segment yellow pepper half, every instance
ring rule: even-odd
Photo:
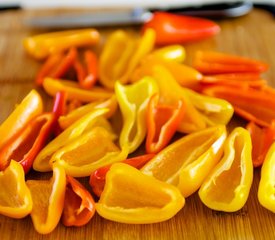
[[[275,193],[275,143],[273,143],[269,149],[262,166],[261,171],[261,176],[258,189],[258,199],[261,205],[267,209],[275,213],[275,201],[274,197]]]
[[[21,164],[16,161],[11,160],[10,164],[4,171],[0,172],[0,214],[10,217],[15,218],[22,218],[26,216],[32,212],[33,203],[30,191],[27,186],[25,182],[25,176],[23,168]]]
[[[159,59],[171,61],[181,63],[185,60],[186,54],[185,49],[183,46],[179,45],[168,45],[170,46],[166,46],[153,51],[151,54],[152,55],[157,58]]]
[[[52,169],[49,161],[54,153],[59,149],[63,147],[66,144],[82,135],[84,132],[90,129],[95,126],[95,122],[96,123],[98,118],[105,114],[109,110],[107,109],[104,108],[100,109],[96,109],[93,111],[85,115],[74,123],[55,138],[42,149],[34,160],[33,167],[36,171],[44,172],[51,171]]]
[[[140,169],[146,175],[152,176],[160,180],[174,185],[178,187],[184,197],[187,197],[199,189],[199,188],[206,177],[220,159],[223,149],[223,145],[226,138],[226,126],[220,125],[193,133],[183,137],[165,148]]]
[[[146,108],[149,100],[152,95],[157,92],[158,88],[154,80],[150,77],[144,77],[143,79],[136,83],[129,85],[123,85],[117,82],[115,86],[115,91],[120,109],[122,113],[123,119],[123,126],[121,132],[119,141],[121,146],[128,145],[130,153],[136,150],[144,140],[146,133]]]
[[[185,205],[185,200],[180,193],[177,188],[169,184],[160,181],[152,177],[143,174],[135,168],[126,164],[120,163],[116,163],[111,167],[106,176],[106,184],[100,198],[98,203],[96,203],[96,210],[98,214],[104,218],[117,222],[137,224],[144,224],[160,222],[171,218]]]
[[[128,150],[127,146],[122,148],[121,150],[113,143],[112,136],[108,131],[101,127],[95,127],[74,140],[67,144],[63,147],[58,150],[52,157],[50,161],[52,163],[56,163],[64,168],[66,172],[66,174],[75,177],[82,177],[89,176],[97,169],[104,166],[127,159],[128,154]]]
[[[28,122],[29,121],[36,116],[37,116],[42,113],[43,109],[43,103],[41,97],[36,90],[32,89],[28,94],[22,101],[9,116],[0,126],[0,148],[10,139],[18,132],[25,127]]]
[[[224,148],[224,156],[204,181],[199,191],[199,196],[203,203],[210,208],[215,210],[228,212],[232,212],[240,210],[243,207],[247,200],[253,179],[253,167],[251,154],[252,148],[250,135],[248,131],[241,127],[237,127],[231,132],[226,141]]]
[[[57,79],[46,77],[43,82],[43,87],[48,94],[53,97],[55,96],[57,92],[61,92],[62,91],[66,92],[66,97],[71,100],[75,100],[76,99],[82,102],[89,102],[96,101],[109,98],[113,96],[113,92],[107,90],[100,87],[94,87],[90,90],[88,90],[81,88],[77,82],[70,81],[66,80]]]
[[[53,177],[49,180],[28,180],[27,184],[31,192],[32,197],[33,201],[33,208],[31,213],[31,217],[36,231],[42,234],[47,234],[53,231],[58,224],[61,217],[64,205],[65,192],[66,188],[66,175],[64,170],[61,166],[53,165]]]
[[[26,51],[32,56],[37,59],[42,59],[46,57],[51,54],[61,52],[70,48],[71,47],[78,47],[90,45],[94,45],[98,43],[100,39],[100,36],[98,31],[94,29],[82,29],[78,30],[74,30],[46,33],[25,38],[23,44]]]
[[[116,31],[108,38],[102,53],[99,60],[99,73],[100,77],[99,80],[102,85],[109,89],[113,89],[116,81],[118,81],[123,84],[128,83],[130,75],[139,63],[142,58],[149,53],[153,49],[155,41],[155,32],[151,29],[147,29],[144,33],[140,40],[136,40],[136,37],[132,36],[121,30]]]

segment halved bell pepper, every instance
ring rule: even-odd
[[[204,74],[212,74],[235,73],[240,73],[263,72],[267,70],[268,66],[266,63],[252,59],[225,53],[212,51],[197,51],[193,62],[193,66],[199,71]]]
[[[37,91],[33,89],[28,94],[9,116],[0,126],[0,148],[9,140],[19,131],[24,128],[29,121],[34,117],[42,113],[43,109],[43,104],[42,99],[38,92]]]
[[[48,234],[54,230],[58,224],[61,217],[64,205],[65,192],[66,188],[66,175],[64,170],[62,167],[53,165],[53,175],[51,179],[47,180],[27,180],[27,186],[29,187],[33,201],[33,208],[31,214],[32,221],[35,229],[38,233],[44,234]]]
[[[32,212],[33,203],[30,191],[27,186],[25,182],[25,176],[23,168],[17,161],[11,160],[10,164],[4,171],[0,171],[0,214],[13,218],[22,218],[26,216]]]
[[[123,223],[142,224],[146,224],[160,222],[170,219],[184,206],[185,200],[177,188],[169,184],[160,181],[152,177],[143,174],[135,168],[123,163],[115,163],[106,176],[106,184],[99,200],[96,204],[96,210],[98,214],[104,218],[114,221]]]
[[[88,223],[95,213],[95,203],[93,198],[86,188],[78,181],[71,176],[67,176],[67,181],[65,197],[64,206],[62,217],[62,223],[66,226],[82,226]]]
[[[270,147],[268,151],[262,166],[261,171],[261,175],[258,190],[258,199],[261,205],[265,208],[275,213],[275,198],[274,200],[275,186],[274,176],[275,170],[275,154],[274,156],[275,150],[275,143],[273,143]]]
[[[257,126],[254,122],[250,122],[246,127],[246,128],[249,132],[251,136],[252,144],[252,155],[253,165],[254,167],[258,167],[262,165],[264,161],[266,155],[270,147],[274,141],[275,139],[275,121],[272,121],[272,123],[270,127],[261,127]]]
[[[4,170],[9,165],[11,160],[14,160],[18,162],[23,166],[25,173],[28,173],[32,166],[35,158],[39,152],[44,146],[49,138],[52,132],[54,124],[56,120],[53,113],[46,113],[39,115],[31,120],[26,126],[26,127],[19,132],[4,145],[0,150],[0,170]]]
[[[106,112],[105,116],[109,118],[110,117],[116,112],[117,108],[117,102],[116,97],[114,94],[113,96],[106,100],[102,101],[101,100],[89,103],[79,107],[65,115],[59,117],[58,121],[62,129],[64,129],[68,127],[72,124],[77,120],[86,114],[94,110],[95,109],[106,108],[110,111]]]
[[[151,55],[159,59],[181,63],[185,60],[186,54],[185,48],[181,45],[171,45],[167,46],[160,48],[157,49],[152,52]]]
[[[223,146],[227,135],[225,125],[221,125],[195,132],[185,136],[168,146],[160,152],[146,164],[141,168],[141,172],[147,175],[152,176],[160,180],[174,185],[178,187],[184,197],[187,197],[199,189],[199,188],[206,177],[220,159],[223,151]]]
[[[182,87],[186,87],[198,90],[200,89],[200,81],[202,78],[202,74],[197,71],[196,69],[175,61],[168,61],[168,60],[157,57],[152,53],[144,58],[143,59],[140,64],[133,72],[130,77],[131,82],[135,82],[140,80],[142,77],[147,76],[152,76],[154,75],[153,70],[156,65],[160,65],[166,68],[174,78]]]
[[[127,158],[128,153],[128,149],[127,145],[121,147],[121,149],[118,148],[113,141],[112,133],[101,127],[95,127],[80,136],[57,150],[52,156],[49,163],[55,163],[61,166],[65,169],[67,175],[75,177],[82,177],[89,176],[97,169],[101,167],[112,163],[121,161]]]
[[[146,138],[146,153],[156,153],[163,149],[169,143],[177,129],[184,116],[185,110],[185,106],[183,100],[179,100],[176,105],[163,103],[161,102],[159,94],[156,93],[151,97],[147,107],[146,116],[147,135]]]
[[[207,177],[203,183],[199,191],[199,196],[203,203],[208,207],[215,210],[229,212],[239,211],[245,204],[249,194],[253,179],[253,167],[251,153],[251,139],[248,131],[241,127],[237,127],[229,135],[224,146],[224,156]]]
[[[94,87],[94,88],[90,90],[84,89],[79,87],[78,83],[72,81],[56,79],[48,77],[44,79],[43,83],[43,87],[48,94],[54,97],[57,92],[62,91],[66,92],[68,100],[76,99],[79,100],[83,102],[89,102],[104,99],[110,98],[113,94],[113,92],[100,87]]]
[[[94,45],[98,43],[100,39],[100,33],[95,29],[82,29],[78,30],[74,30],[54,32],[41,34],[25,38],[23,44],[26,51],[32,56],[37,59],[42,59],[52,54],[56,53],[61,52],[72,47],[79,47],[83,46]]]
[[[206,128],[206,124],[200,113],[196,109],[184,90],[183,89],[168,70],[164,66],[158,65],[153,68],[153,77],[156,81],[159,88],[160,96],[161,101],[167,104],[172,104],[177,105],[178,101],[181,100],[184,102],[185,108],[185,113],[183,119],[179,125],[178,130],[185,133],[188,133]]]
[[[36,171],[45,172],[50,171],[52,170],[51,166],[49,162],[52,156],[55,152],[66,144],[73,140],[77,138],[86,131],[94,126],[95,123],[98,118],[99,117],[105,114],[108,110],[106,109],[95,109],[95,110],[85,115],[65,130],[59,135],[46,145],[39,153],[35,159],[33,163],[33,167]]]
[[[110,169],[112,165],[109,165],[99,168],[91,174],[90,178],[89,183],[92,188],[93,192],[99,197],[103,191],[105,185],[106,175]],[[138,157],[129,158],[121,162],[127,164],[139,169],[140,168],[152,158],[156,155],[154,154],[144,154],[146,155],[136,156]]]
[[[232,104],[236,113],[242,117],[247,120],[252,121],[261,126],[267,127],[271,125],[273,120],[275,117],[275,99],[274,94],[268,94],[261,90],[247,87],[237,87],[239,88],[228,86],[213,86],[204,88],[202,92],[207,95],[210,96],[224,99]]]
[[[154,80],[150,77],[145,77],[141,80],[133,84],[124,86],[118,82],[116,82],[115,91],[117,99],[123,118],[123,124],[119,140],[121,146],[129,145],[129,153],[134,152],[140,145],[143,141],[146,135],[146,109],[150,98],[153,94],[157,92],[157,86]]]
[[[147,29],[139,40],[136,40],[136,37],[132,37],[124,31],[120,30],[116,31],[108,38],[102,53],[99,60],[99,80],[102,85],[109,89],[113,89],[116,81],[118,81],[123,84],[126,84],[129,80],[130,75],[139,63],[142,58],[146,55],[153,49],[154,45],[155,37],[155,32],[151,29]]]
[[[201,115],[201,116],[204,120],[206,122],[207,126],[212,126],[220,124],[225,125],[229,122],[233,115],[234,111],[234,109],[232,105],[227,101],[219,98],[211,97],[206,96],[198,93],[190,89],[186,88],[183,89],[183,90],[189,98],[192,103],[196,109]]]
[[[191,42],[201,40],[212,36],[220,32],[220,27],[214,22],[210,20],[202,18],[181,15],[165,12],[154,12],[153,17],[143,25],[143,30],[149,29],[151,28],[155,30],[156,34],[156,45],[173,44]]]

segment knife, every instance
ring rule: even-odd
[[[92,27],[120,26],[127,25],[135,25],[142,24],[149,20],[153,16],[154,12],[160,9],[150,9],[137,7],[137,8],[125,10],[117,10],[96,12],[76,14],[69,13],[56,16],[34,17],[29,18],[24,21],[25,25],[30,27],[61,28]],[[253,7],[253,3],[248,0],[242,1],[223,3],[215,3],[211,2],[208,4],[191,7],[184,7],[166,8],[162,7],[161,10],[180,14],[205,17],[237,17],[248,13]]]

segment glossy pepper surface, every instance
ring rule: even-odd
[[[108,111],[107,109],[97,109],[93,111],[92,112],[85,115],[65,130],[59,135],[46,145],[39,153],[35,159],[33,163],[33,168],[37,171],[45,172],[53,170],[52,169],[49,161],[55,152],[66,144],[73,140],[77,138],[82,134],[89,129],[93,127],[97,119]]]
[[[275,213],[275,199],[274,201],[275,186],[274,176],[275,170],[275,154],[274,156],[275,150],[275,143],[273,143],[269,149],[262,166],[261,172],[261,176],[258,189],[258,199],[261,205],[265,208]]]
[[[136,150],[140,145],[144,139],[146,135],[146,109],[150,98],[153,94],[157,92],[157,86],[154,80],[150,77],[146,77],[141,80],[133,84],[129,85],[123,85],[117,82],[115,86],[115,91],[117,99],[123,118],[123,124],[119,140],[121,146],[128,145],[130,153]]]
[[[205,178],[220,159],[226,137],[226,130],[225,126],[221,125],[202,130],[185,136],[168,146],[160,152],[157,155],[141,168],[141,172],[147,175],[152,176],[160,180],[174,185],[178,187],[185,198],[198,190]]]
[[[112,163],[121,161],[127,158],[128,152],[128,146],[122,146],[120,150],[113,141],[112,134],[105,129],[101,127],[94,127],[77,138],[70,142],[66,144],[55,152],[52,156],[50,160],[51,163],[55,163],[61,166],[65,169],[67,175],[78,177],[82,177],[89,176],[97,169],[101,167]]]
[[[65,199],[64,204],[64,208],[62,216],[62,223],[66,226],[82,226],[88,223],[95,213],[95,203],[93,198],[86,188],[77,180],[70,176],[66,177],[67,181]]]
[[[153,49],[155,40],[155,33],[152,29],[148,29],[142,36],[138,41],[135,37],[129,35],[125,32],[121,30],[115,31],[108,39],[99,60],[99,80],[102,85],[109,89],[113,89],[117,80],[122,84],[126,84],[129,80],[130,75],[139,63],[142,58],[146,55]]]
[[[26,216],[32,212],[33,203],[30,191],[25,182],[25,177],[23,167],[17,162],[12,160],[9,165],[4,171],[0,171],[0,214],[13,218],[22,218]]]
[[[115,163],[106,176],[106,185],[98,203],[96,203],[96,210],[98,214],[104,218],[114,221],[124,223],[141,224],[145,224],[159,222],[167,220],[174,216],[185,204],[185,200],[177,188],[169,184],[159,181],[152,177],[144,175],[138,170],[126,164],[120,163]]]
[[[215,210],[229,212],[239,211],[246,203],[250,190],[253,178],[253,167],[251,153],[251,139],[248,131],[241,127],[237,127],[231,132],[226,141],[224,148],[224,156],[207,177],[203,183],[199,191],[199,196],[203,203],[210,208]]]
[[[98,43],[100,39],[100,35],[98,31],[94,29],[81,29],[79,30],[74,30],[54,32],[37,35],[26,38],[23,42],[24,47],[27,52],[32,56],[37,59],[42,59],[52,54],[61,52],[68,49],[72,47],[78,47],[90,45],[94,45]]]
[[[51,179],[47,180],[27,180],[27,185],[30,189],[33,201],[33,208],[31,214],[31,216],[34,227],[38,233],[47,234],[53,231],[58,224],[63,210],[64,204],[65,193],[66,183],[66,176],[65,172],[63,168],[58,166],[53,166],[53,175]]]
[[[191,42],[201,40],[212,36],[216,34],[220,31],[220,27],[212,21],[206,19],[175,14],[171,13],[163,12],[154,12],[153,17],[149,21],[144,24],[144,29],[149,29],[151,28],[155,30],[156,34],[156,45],[173,44]]]

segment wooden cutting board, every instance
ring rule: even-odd
[[[79,228],[67,228],[60,223],[51,234],[45,236],[35,233],[30,216],[20,220],[16,220],[0,215],[0,240],[17,239],[93,239],[97,240],[104,239],[117,239],[121,240],[140,239],[157,240],[168,239],[249,239],[262,240],[275,239],[275,214],[261,207],[257,198],[257,190],[261,171],[257,168],[254,172],[254,180],[247,204],[240,211],[233,213],[224,213],[210,210],[202,204],[196,193],[187,199],[185,207],[174,217],[170,220],[162,223],[145,225],[130,225],[117,223],[106,220],[96,215],[86,226]],[[25,17],[50,13],[57,14],[63,11],[44,11],[40,12],[30,11],[9,11],[0,13],[0,123],[10,114],[14,107],[34,86],[33,81],[40,64],[25,54],[21,41],[27,36],[49,30],[35,30],[27,29],[22,23]],[[224,19],[218,21],[222,29],[221,33],[214,38],[199,42],[185,45],[187,53],[187,63],[191,62],[194,52],[199,49],[208,50],[217,50],[254,58],[265,61],[270,64],[270,70],[263,75],[270,85],[275,86],[275,22],[270,14],[261,10],[253,10],[250,14],[236,19]],[[52,100],[40,89],[38,89],[45,101],[46,108],[51,107]],[[103,36],[107,36],[114,28],[100,29]],[[30,179],[39,177],[38,173],[32,172],[26,177]],[[125,27],[127,31],[138,32],[139,28]],[[243,124],[246,123],[235,117],[235,122]]]

